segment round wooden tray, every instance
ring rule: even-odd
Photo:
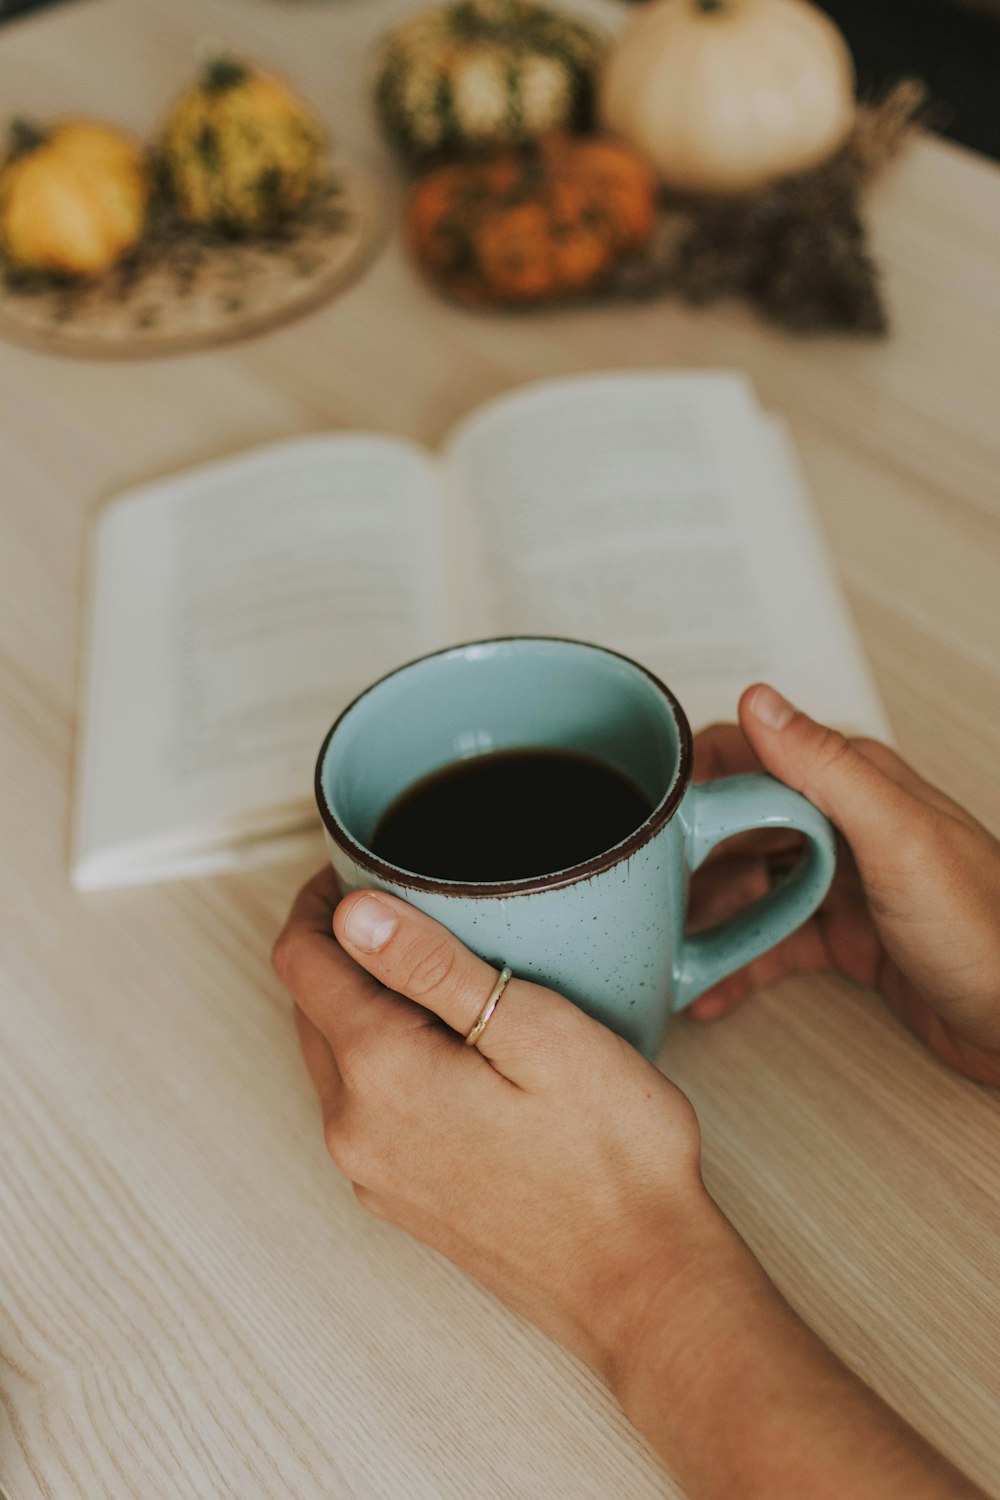
[[[135,256],[96,283],[73,285],[7,277],[0,282],[0,336],[47,352],[80,357],[142,358],[215,345],[250,336],[293,319],[343,290],[363,269],[380,245],[382,222],[376,192],[366,178],[336,164],[306,209],[278,232],[263,238],[237,240],[179,225],[162,215]]]

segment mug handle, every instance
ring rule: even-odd
[[[835,831],[827,819],[805,798],[764,773],[752,773],[692,786],[690,803],[682,815],[688,871],[696,871],[716,844],[735,834],[759,828],[786,828],[800,831],[808,841],[805,854],[774,888],[735,916],[683,942],[676,970],[673,1011],[682,1010],[708,989],[777,944],[798,928],[819,906],[832,882],[837,854]]]

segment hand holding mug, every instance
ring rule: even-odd
[[[984,1500],[984,1496],[840,1364],[785,1303],[703,1188],[697,1122],[685,1097],[621,1038],[551,990],[513,978],[474,1048],[464,1043],[495,983],[496,973],[431,918],[388,893],[359,891],[341,901],[332,871],[325,870],[302,890],[273,954],[276,970],[294,994],[303,1053],[319,1097],[328,1149],[366,1209],[434,1247],[595,1368],[696,1500],[765,1500],[782,1493],[813,1500],[852,1493],[879,1500],[919,1494],[926,1500]]]
[[[301,891],[273,953],[276,970],[295,998],[303,1053],[320,1101],[328,1150],[349,1177],[363,1206],[437,1249],[611,1379],[671,1272],[688,1274],[727,1227],[700,1182],[698,1124],[685,1097],[631,1047],[564,998],[538,985],[512,978],[475,1048],[463,1043],[496,979],[496,972],[429,917],[390,894],[360,891],[341,900],[332,870],[325,870]]]
[[[983,1500],[980,1492],[841,1365],[789,1308],[709,1197],[700,1178],[698,1124],[685,1097],[621,1038],[551,989],[514,977],[481,1034],[474,1031],[485,999],[496,994],[496,972],[442,925],[387,890],[358,890],[341,901],[335,875],[326,870],[301,892],[274,951],[275,967],[294,995],[303,1052],[320,1100],[328,1148],[365,1207],[439,1250],[596,1368],[691,1493],[703,1500],[858,1493],[880,1500],[906,1493],[937,1500]],[[856,979],[879,985],[890,1003],[942,1057],[982,1081],[999,1082],[1000,850],[983,828],[882,746],[846,740],[796,713],[769,689],[757,687],[740,703],[745,738],[732,726],[706,731],[695,748],[702,777],[765,767],[816,802],[838,823],[850,844],[825,902],[797,932],[705,991],[692,1008],[708,1017],[737,1003],[753,982],[796,969],[835,965]],[[740,937],[741,905],[775,899],[770,859],[777,839],[784,863],[791,822],[786,818],[703,864],[695,904],[701,917]],[[684,833],[695,867],[721,834],[708,818],[703,841]],[[712,809],[711,785],[699,805]]]
[[[867,739],[851,740],[795,711],[769,687],[750,687],[740,702],[740,725],[714,725],[695,738],[695,775],[705,779],[764,769],[809,798],[839,828],[844,840],[833,885],[818,911],[790,937],[702,995],[690,1009],[696,1019],[713,1019],[732,1009],[756,986],[794,972],[831,968],[880,991],[890,1008],[946,1063],[978,1081],[1000,1087],[1000,843],[966,811],[922,778],[888,747]],[[713,921],[767,889],[776,852],[751,834],[735,854],[708,863],[699,874],[692,902],[695,913]]]

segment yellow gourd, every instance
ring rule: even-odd
[[[316,186],[324,160],[325,134],[317,118],[282,80],[227,57],[210,61],[199,79],[174,103],[162,131],[160,157],[164,179],[175,208],[184,221],[248,233],[270,228],[300,207]]]
[[[834,152],[849,133],[854,117],[854,71],[849,51],[834,23],[804,0],[654,0],[627,29],[612,53],[601,85],[601,122],[645,154],[668,186],[693,193],[736,193],[756,189],[777,178],[812,167]]]
[[[46,129],[17,121],[13,127],[10,153],[0,169],[0,246],[8,263],[16,269],[85,277],[103,274],[139,242],[145,227],[151,185],[140,146],[123,131],[96,121],[65,121]]]

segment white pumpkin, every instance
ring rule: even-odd
[[[605,70],[601,93],[601,122],[646,155],[669,187],[696,193],[735,193],[756,189],[776,178],[812,167],[833,153],[849,133],[854,117],[854,71],[848,47],[833,22],[804,0],[654,0],[630,25],[614,49]]]

